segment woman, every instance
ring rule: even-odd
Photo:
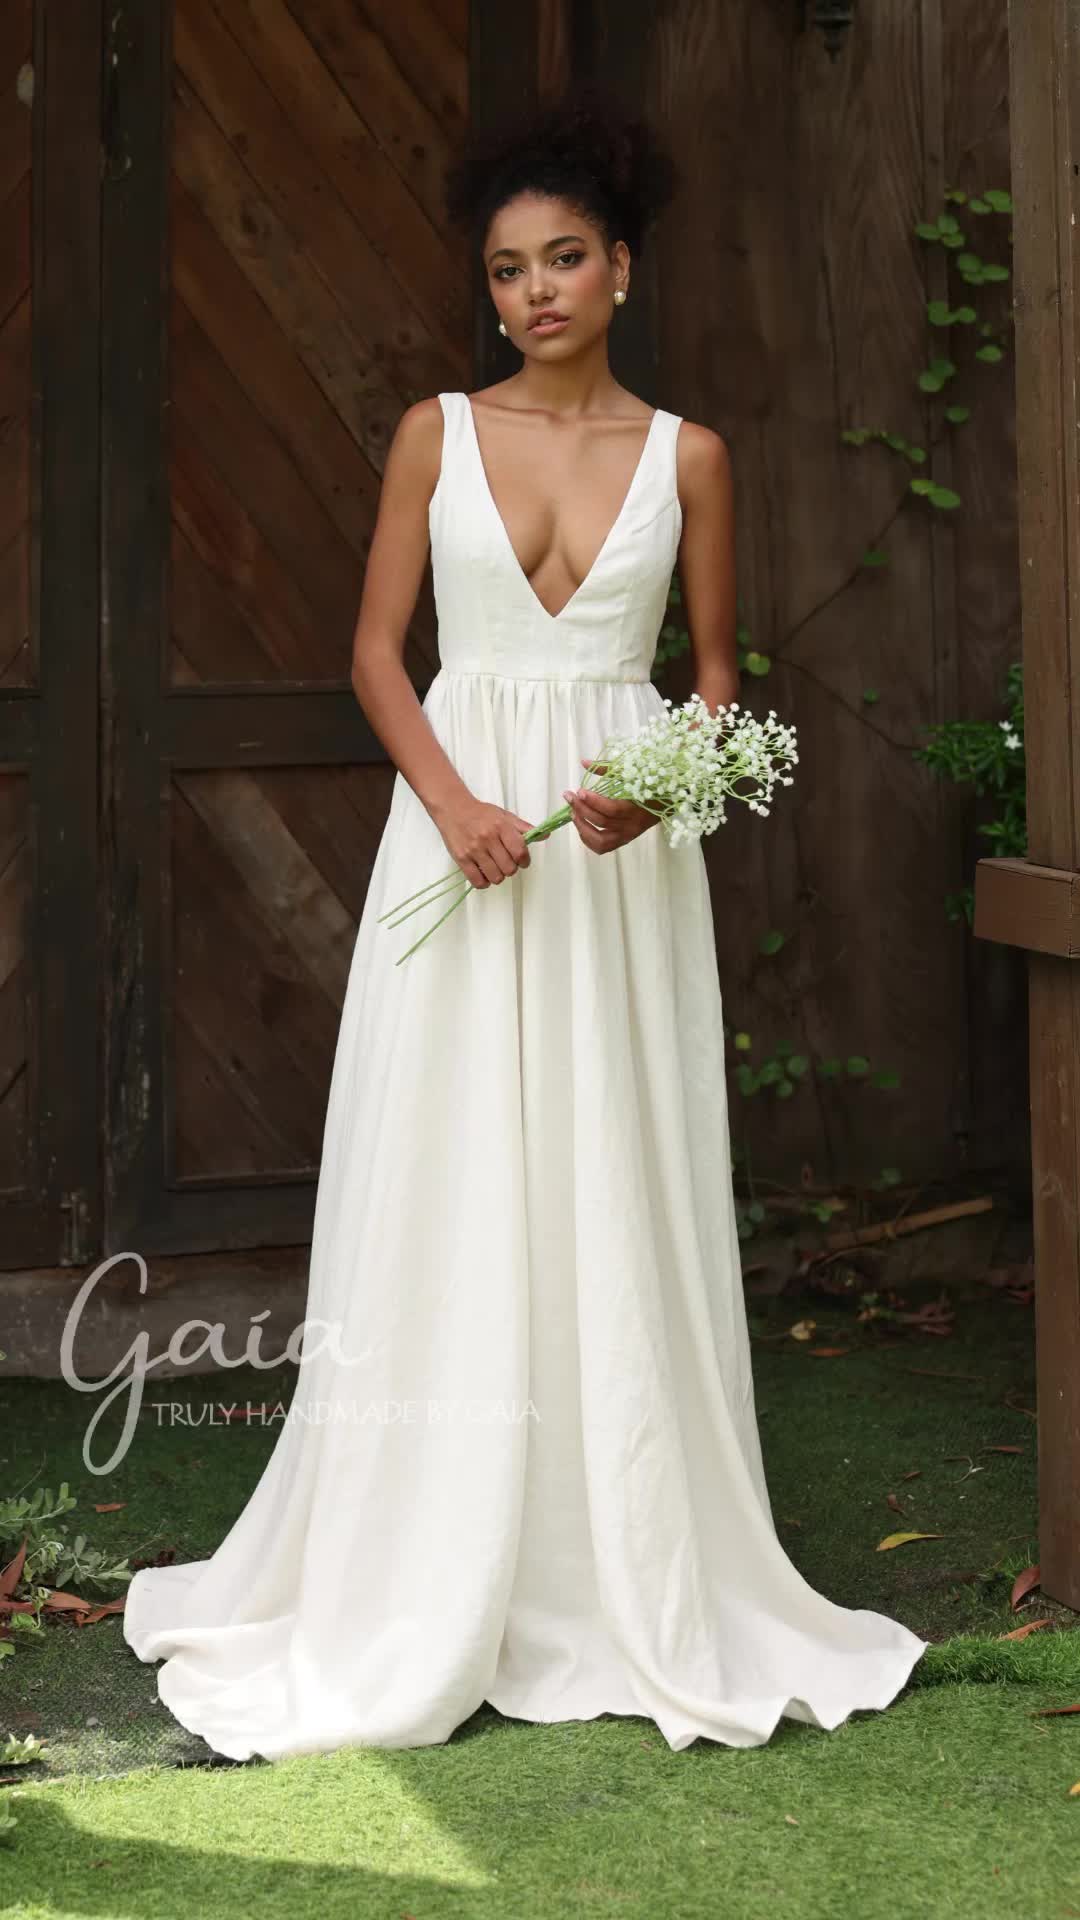
[[[489,294],[521,368],[480,393],[444,392],[405,411],[389,452],[356,632],[353,684],[398,770],[353,955],[327,1111],[305,1320],[331,1325],[335,1342],[305,1350],[289,1420],[245,1510],[209,1561],[138,1571],[129,1588],[124,1633],[140,1659],[164,1658],[158,1691],[178,1720],[230,1757],[442,1742],[485,1701],[516,1719],[566,1722],[608,1713],[650,1716],[675,1750],[701,1736],[732,1745],[764,1744],[782,1715],[826,1728],[893,1699],[927,1644],[886,1615],[836,1606],[804,1582],[776,1538],[761,1461],[731,1186],[722,1015],[707,878],[699,844],[673,849],[644,808],[567,787],[609,739],[665,710],[650,674],[676,560],[693,635],[697,688],[712,710],[737,696],[731,480],[725,445],[712,431],[642,402],[613,379],[606,352],[646,226],[673,189],[673,168],[647,129],[587,103],[557,107],[460,157],[448,180],[450,209],[479,242]],[[418,921],[396,932],[380,921],[445,867],[447,851],[478,891],[400,965]],[[401,661],[430,538],[442,664],[421,705]],[[557,804],[570,792],[574,824],[528,850],[522,835]]]

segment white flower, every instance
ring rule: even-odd
[[[761,817],[768,817],[774,786],[794,784],[788,769],[798,761],[795,729],[779,722],[773,708],[762,722],[735,702],[712,711],[696,692],[682,707],[649,720],[634,736],[605,742],[597,758],[609,771],[595,782],[597,789],[613,797],[631,799],[658,817],[672,846],[700,839],[726,822],[725,800],[739,799]]]

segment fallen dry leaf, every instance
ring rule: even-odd
[[[74,1626],[81,1628],[94,1624],[107,1615],[121,1612],[125,1609],[126,1593],[105,1603],[94,1606],[84,1613],[77,1613],[72,1616]]]
[[[1054,1626],[1055,1622],[1050,1617],[1030,1622],[1023,1626],[1010,1632],[996,1637],[1006,1640],[1018,1640],[1025,1637],[1032,1632],[1041,1628]]]
[[[93,1603],[78,1595],[61,1590],[51,1590],[43,1604],[47,1610],[62,1612],[67,1611],[88,1611]]]
[[[1011,1608],[1015,1611],[1023,1598],[1040,1584],[1040,1566],[1036,1564],[1022,1570],[1015,1579],[1011,1592]]]
[[[0,1598],[10,1596],[20,1580],[28,1546],[28,1536],[25,1536],[14,1558],[0,1574]]]
[[[888,1550],[916,1540],[927,1539],[936,1539],[945,1537],[940,1533],[911,1532],[896,1533],[886,1537],[878,1544],[877,1551]]]

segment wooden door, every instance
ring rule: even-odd
[[[158,1252],[306,1242],[310,1230],[329,1080],[349,959],[395,771],[365,723],[349,682],[351,642],[385,449],[403,408],[425,394],[470,383],[469,276],[441,224],[440,167],[465,118],[465,0],[410,0],[371,8],[336,0],[115,0],[105,49],[102,308],[103,546],[102,690],[105,1248]],[[407,664],[421,693],[437,664],[429,580],[408,642]]]
[[[0,7],[0,1266],[12,1268],[81,1260],[100,1233],[98,1102],[100,1014],[97,956],[98,396],[98,222],[100,25],[96,7],[72,7],[63,0],[2,0]]]

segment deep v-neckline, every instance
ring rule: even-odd
[[[560,622],[591,582],[625,517],[644,471],[660,409],[654,408],[639,456],[619,510],[584,577],[564,605],[554,615],[540,600],[517,555],[487,477],[477,431],[474,409],[467,393],[462,392],[484,494],[514,570],[537,608],[553,624]]]

